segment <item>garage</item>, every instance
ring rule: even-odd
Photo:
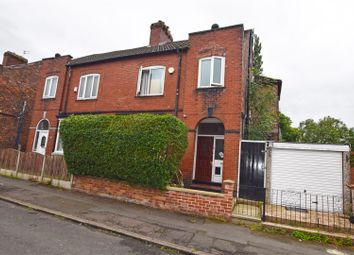
[[[320,211],[343,211],[344,178],[343,153],[349,151],[349,146],[343,145],[304,144],[296,143],[274,143],[270,145],[271,147],[271,159],[268,177],[272,203],[284,206],[305,209],[309,209],[313,207]]]

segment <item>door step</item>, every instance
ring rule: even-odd
[[[207,191],[216,192],[220,192],[222,191],[221,186],[221,185],[206,184],[198,183],[194,183],[190,185],[189,188],[192,189]]]
[[[242,221],[257,222],[257,223],[261,222],[261,218],[259,217],[250,216],[238,214],[232,214],[232,221]]]

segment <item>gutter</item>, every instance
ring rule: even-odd
[[[180,85],[181,72],[182,56],[182,51],[181,49],[177,49],[178,57],[178,74],[176,86],[176,91],[175,108],[174,113],[177,118],[179,105]]]

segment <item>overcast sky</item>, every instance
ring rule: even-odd
[[[188,33],[208,29],[215,23],[224,26],[243,23],[246,29],[253,29],[261,38],[264,67],[264,75],[283,80],[283,88],[280,106],[282,112],[291,117],[295,126],[301,121],[309,118],[318,119],[328,115],[339,118],[349,126],[354,128],[354,1],[323,1],[247,0],[213,1],[205,0],[195,1],[191,0],[169,1],[141,1],[131,0],[117,1],[99,0],[95,1],[85,0],[62,0],[58,1],[40,0],[32,1],[0,0],[0,38],[1,60],[4,51],[9,50],[22,55],[24,50],[30,52],[24,56],[32,61],[52,56],[56,53],[67,54],[77,57],[97,53],[148,45],[150,24],[162,19],[169,26],[175,41],[188,39]]]

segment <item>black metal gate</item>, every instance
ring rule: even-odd
[[[242,198],[251,200],[262,201],[264,200],[265,193],[264,182],[265,158],[266,142],[246,141],[241,141],[241,155],[240,168],[239,191],[239,197]]]

